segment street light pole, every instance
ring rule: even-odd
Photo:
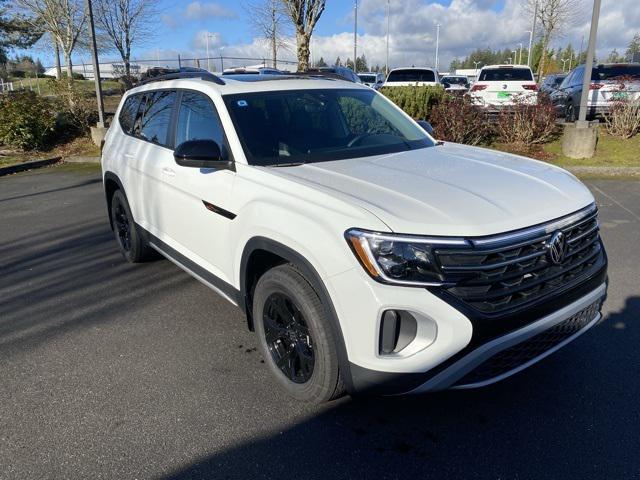
[[[436,39],[435,60],[435,68],[436,72],[438,71],[439,61],[438,55],[439,53],[439,36],[441,24],[436,24]]]
[[[533,39],[535,35],[536,25],[538,10],[538,0],[536,0],[534,8],[534,15],[533,19],[532,28],[530,32],[530,36],[528,56],[528,66],[532,68],[532,57]]]
[[[206,45],[207,65],[207,69],[209,72],[211,71],[210,66],[209,44],[209,39],[210,35],[209,32],[206,32]]]
[[[358,0],[355,0],[354,5],[354,58],[353,60],[354,72],[357,73],[357,22],[358,4]]]
[[[221,69],[221,73],[225,72],[224,71],[223,56],[222,54],[224,47],[220,47],[220,53]]]
[[[387,0],[387,22],[386,43],[386,74],[388,77],[389,71],[389,43],[390,21],[390,0]]]
[[[103,129],[105,125],[104,118],[104,105],[102,95],[102,90],[100,82],[100,73],[95,32],[95,28],[91,0],[86,0],[86,4],[89,23],[89,31],[91,39],[92,60],[96,94],[98,107],[98,122],[97,126]]]
[[[580,103],[579,116],[577,126],[583,128],[587,126],[586,119],[588,104],[588,97],[590,90],[593,63],[599,17],[601,2],[601,0],[594,0],[589,39],[583,79],[581,99]]]
[[[569,59],[560,59],[563,63],[563,73],[565,73],[565,66],[567,61],[569,61]]]

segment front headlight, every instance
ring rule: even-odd
[[[464,239],[433,237],[424,237],[389,234],[384,234],[355,229],[350,229],[345,234],[346,239],[365,270],[375,279],[384,283],[418,286],[442,285],[446,283],[436,261],[433,251],[434,245],[453,246],[463,246],[467,244]]]

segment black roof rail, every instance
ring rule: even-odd
[[[180,79],[198,78],[205,81],[209,81],[221,85],[225,85],[225,82],[220,77],[205,70],[189,69],[172,69],[174,70],[166,69],[160,74],[144,79],[137,83],[137,86],[155,82]]]

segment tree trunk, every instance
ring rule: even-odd
[[[310,51],[309,47],[310,43],[310,35],[306,34],[302,32],[296,32],[297,50],[298,70],[304,72],[309,69],[309,61]]]
[[[272,50],[273,68],[277,70],[277,40],[275,34],[274,35],[271,40],[272,45],[271,46]]]
[[[62,72],[60,58],[60,53],[59,46],[55,38],[51,37],[54,44],[54,48],[55,50],[54,54],[56,73],[56,78],[59,82],[60,81],[62,77]]]
[[[67,79],[67,80],[70,85],[73,79],[73,68],[72,64],[71,55],[70,54],[65,52],[64,56],[65,56]]]
[[[548,38],[549,38],[547,34],[543,35],[542,47],[542,51],[540,61],[538,66],[537,75],[538,80],[540,80],[544,74],[544,69],[546,61],[546,55],[549,41]]]

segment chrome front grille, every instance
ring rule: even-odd
[[[435,253],[444,277],[454,285],[445,290],[474,309],[486,314],[496,314],[520,307],[553,293],[559,293],[579,282],[597,269],[604,255],[598,232],[597,210],[593,206],[569,217],[570,222],[558,221],[532,229],[521,235],[517,232],[511,234],[472,240],[473,248],[459,249],[437,248]],[[559,230],[566,236],[566,250],[564,261],[554,265],[549,255],[548,241]]]

